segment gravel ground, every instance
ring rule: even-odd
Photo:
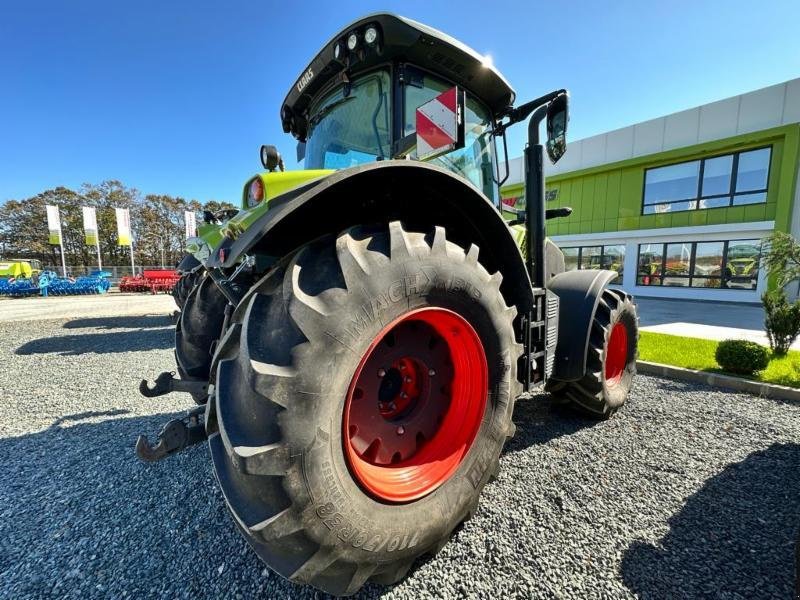
[[[500,478],[485,489],[478,513],[436,558],[419,564],[407,580],[392,588],[369,587],[361,595],[373,598],[479,597],[651,597],[790,598],[792,589],[794,543],[800,518],[800,406],[745,395],[719,392],[709,388],[640,376],[628,407],[610,421],[596,424],[559,412],[544,396],[520,401],[516,409],[517,435],[505,450]],[[215,485],[206,447],[200,445],[161,463],[147,466],[134,459],[133,444],[138,432],[155,433],[163,421],[190,405],[181,395],[145,400],[136,391],[138,379],[173,367],[171,329],[168,318],[157,316],[0,323],[0,420],[0,598],[188,597],[192,598],[315,597],[313,590],[292,585],[264,568],[237,533]]]

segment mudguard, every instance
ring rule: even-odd
[[[325,234],[336,233],[354,225],[402,220],[410,230],[425,231],[433,224],[445,227],[451,240],[465,247],[474,242],[480,248],[480,260],[489,272],[500,271],[504,278],[501,290],[509,303],[517,306],[520,314],[529,310],[533,299],[529,278],[522,256],[509,228],[492,202],[461,177],[439,167],[416,161],[386,160],[345,169],[305,184],[272,199],[267,210],[249,222],[235,223],[238,217],[230,222],[240,227],[228,234],[205,262],[208,268],[231,267],[247,252],[279,257],[285,255],[302,245]]]
[[[194,256],[190,254],[186,254],[181,260],[178,265],[176,270],[181,274],[189,272],[193,270],[201,264]]]
[[[551,378],[561,381],[574,381],[582,378],[586,370],[586,362],[591,324],[602,292],[617,275],[616,271],[604,270],[580,270],[566,272],[553,276],[546,287],[559,297],[559,328],[555,356],[555,361]]]

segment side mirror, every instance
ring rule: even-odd
[[[569,118],[568,109],[568,93],[563,93],[556,97],[549,105],[547,111],[547,135],[546,150],[551,161],[554,165],[566,152],[566,138],[567,126]]]

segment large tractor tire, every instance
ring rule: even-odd
[[[418,556],[441,548],[458,525],[474,514],[482,488],[497,470],[502,445],[513,434],[512,407],[521,389],[516,377],[517,358],[522,352],[511,325],[517,310],[506,305],[500,292],[501,274],[490,275],[478,261],[478,247],[463,248],[446,240],[443,227],[427,234],[406,232],[399,222],[370,229],[360,227],[310,243],[256,284],[234,313],[216,357],[215,410],[209,440],[217,478],[237,525],[257,553],[273,570],[295,582],[338,595],[353,594],[369,581],[387,585],[402,579]]]
[[[179,310],[183,310],[184,306],[189,295],[201,278],[202,272],[199,270],[187,272],[182,274],[172,289],[172,295]]]
[[[211,278],[207,275],[201,276],[200,283],[193,288],[187,298],[176,327],[175,340],[175,353],[178,373],[181,379],[197,381],[208,381],[211,367],[214,344],[221,336],[227,300]],[[199,404],[207,402],[207,396],[203,394],[193,394],[194,400]]]
[[[601,419],[607,419],[623,406],[627,399],[636,373],[636,361],[638,353],[638,318],[635,306],[630,297],[620,290],[606,288],[603,292],[592,323],[588,348],[586,373],[579,381],[569,382],[549,381],[547,387],[557,400],[590,417]]]

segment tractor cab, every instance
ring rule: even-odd
[[[282,127],[298,140],[298,160],[304,158],[305,169],[341,169],[389,159],[416,159],[438,165],[463,177],[496,204],[498,200],[498,164],[494,134],[499,118],[514,104],[515,92],[503,77],[483,56],[442,32],[405,18],[386,14],[364,17],[344,29],[321,49],[289,91],[281,110]]]

